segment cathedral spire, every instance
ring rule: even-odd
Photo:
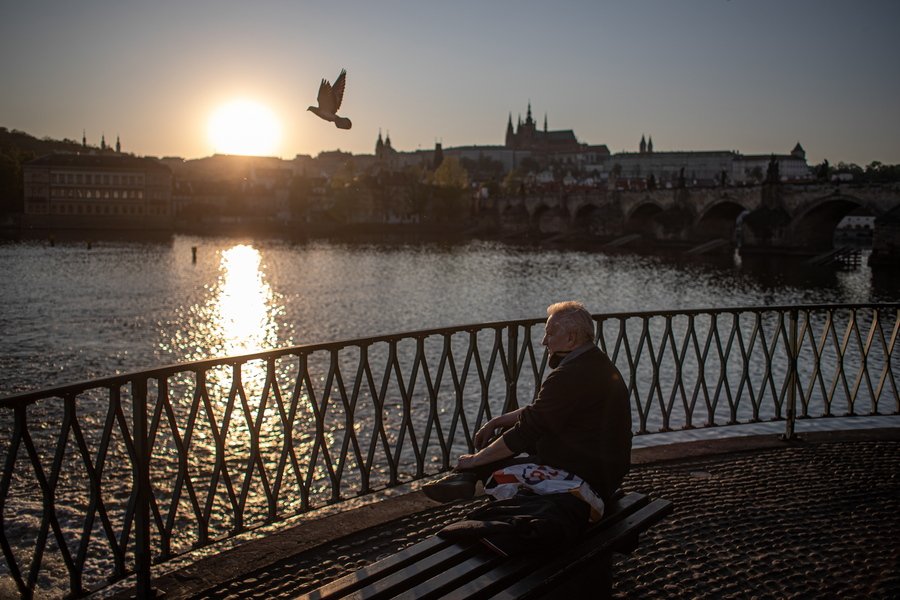
[[[647,150],[648,153],[653,153],[653,144],[652,137],[651,135],[648,139]]]
[[[647,151],[647,145],[646,140],[644,135],[642,133],[642,136],[639,145],[639,152],[643,154]]]
[[[532,124],[533,122],[531,104],[530,100],[529,100],[527,109],[526,124]]]
[[[83,128],[82,145],[82,147],[86,149],[87,148],[86,137],[86,132]]]
[[[547,114],[545,111],[544,122],[544,133],[546,134],[548,130],[548,125]]]
[[[119,135],[117,135],[115,149],[116,153],[121,153],[121,147]]]

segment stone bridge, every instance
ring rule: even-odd
[[[745,248],[788,248],[815,252],[831,248],[835,228],[842,218],[858,207],[877,217],[900,205],[900,185],[804,184],[776,184],[742,187],[660,189],[651,191],[600,190],[588,192],[564,192],[499,199],[496,206],[501,228],[507,232],[547,237],[564,234],[602,241],[620,239],[635,233],[648,240],[697,244],[717,240],[740,243]]]

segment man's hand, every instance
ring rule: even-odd
[[[460,456],[457,463],[456,468],[462,470],[471,469],[485,465],[512,456],[513,452],[508,447],[502,437],[499,437],[486,447],[473,454],[465,454]]]
[[[524,407],[519,408],[491,419],[476,432],[474,442],[476,450],[480,450],[487,447],[503,429],[513,426],[518,418]]]
[[[492,440],[501,428],[498,426],[491,420],[479,429],[476,433],[474,442],[476,450],[480,450],[488,445]]]
[[[480,465],[477,458],[477,454],[464,454],[459,457],[457,462],[456,468],[462,470],[475,468]]]

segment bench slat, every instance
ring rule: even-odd
[[[463,583],[476,577],[495,566],[505,559],[484,547],[475,555],[451,569],[446,570],[397,596],[395,600],[421,600],[444,597],[444,594],[456,588]]]
[[[386,576],[446,547],[452,543],[436,536],[432,536],[394,554],[364,567],[355,572],[340,578],[303,595],[298,596],[297,600],[324,600],[332,598],[339,598],[365,586],[373,580]]]
[[[377,598],[391,598],[446,570],[452,569],[478,552],[482,548],[477,544],[453,544],[416,562],[376,580],[346,596],[347,600],[373,600]]]

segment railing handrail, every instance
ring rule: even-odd
[[[416,330],[358,338],[291,346],[252,353],[181,362],[104,377],[17,393],[0,398],[0,409],[29,403],[50,397],[63,397],[93,388],[127,385],[137,378],[156,378],[175,371],[183,372],[204,370],[214,367],[300,354],[307,354],[324,350],[333,350],[353,346],[366,346],[374,343],[466,332],[477,330],[502,329],[513,325],[531,326],[545,322],[546,318],[526,318]],[[693,316],[705,314],[739,314],[749,312],[780,312],[812,310],[831,310],[871,308],[900,310],[900,302],[892,303],[844,303],[704,308],[630,312],[596,313],[591,316],[595,322],[620,319],[679,316]]]

